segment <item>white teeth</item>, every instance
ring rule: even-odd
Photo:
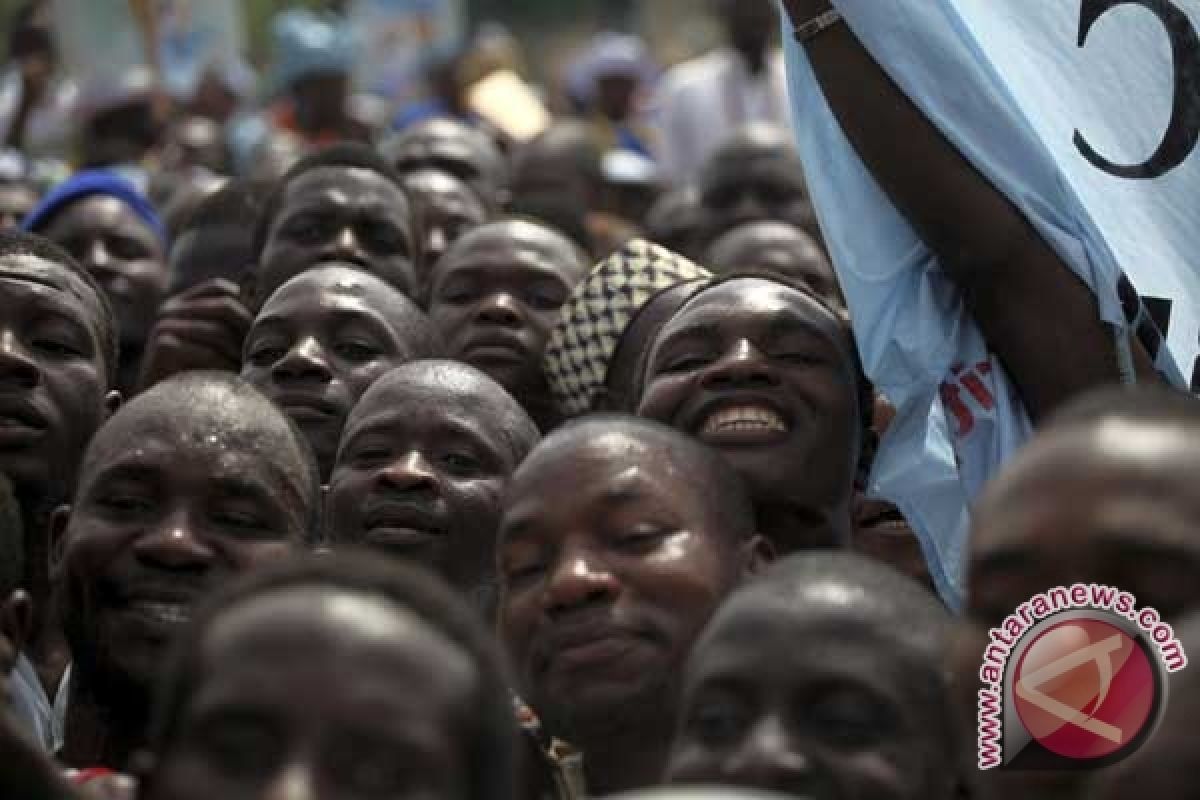
[[[190,608],[182,604],[144,601],[133,604],[137,611],[143,615],[166,625],[181,625],[187,623],[190,619]]]
[[[762,430],[786,432],[787,428],[781,416],[772,410],[758,406],[748,406],[724,409],[709,416],[702,427],[702,433],[709,434],[728,431],[758,431]]]

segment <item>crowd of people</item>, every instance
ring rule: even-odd
[[[761,790],[820,800],[1109,800],[1194,794],[1196,671],[1173,674],[1163,723],[1135,756],[1101,770],[980,771],[976,765],[978,675],[990,630],[1036,593],[1082,581],[1119,587],[1162,614],[1185,644],[1200,647],[1200,502],[1188,476],[1200,458],[1200,405],[1160,380],[1138,341],[1127,370],[1091,296],[1041,236],[907,100],[820,0],[774,1],[710,0],[726,43],[661,73],[637,36],[602,33],[575,59],[543,129],[521,137],[471,103],[469,88],[500,72],[531,81],[495,30],[431,68],[424,101],[382,111],[352,91],[353,53],[329,15],[289,10],[276,25],[278,90],[257,106],[228,64],[208,71],[184,99],[133,89],[69,113],[45,4],[29,3],[12,21],[10,82],[0,88],[0,395],[0,798],[572,800],[670,787],[717,786],[726,798]],[[939,257],[1038,429],[1031,443],[989,479],[971,515],[962,607],[932,578],[928,550],[892,499],[868,494],[872,464],[895,411],[864,369],[856,327],[827,248],[792,131],[780,32],[804,29],[803,44],[830,107],[874,178]]]

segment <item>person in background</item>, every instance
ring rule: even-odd
[[[542,355],[551,330],[573,287],[585,276],[588,266],[585,257],[571,241],[550,227],[524,220],[512,219],[489,223],[465,235],[443,257],[430,275],[429,315],[445,337],[449,355],[484,370],[517,399],[544,432],[554,427],[561,420],[542,370]]]
[[[972,743],[952,709],[949,679],[942,660],[952,629],[952,617],[931,592],[885,566],[849,553],[809,553],[790,557],[773,565],[759,579],[735,592],[721,607],[700,636],[686,663],[678,725],[666,774],[669,783],[738,786],[821,800],[844,798],[888,798],[892,800],[957,800],[967,795],[968,776],[975,772]]]
[[[427,302],[430,274],[447,250],[464,235],[489,221],[490,217],[486,203],[473,187],[452,174],[440,169],[426,167],[401,173],[403,187],[411,203],[415,225],[420,239],[418,271],[418,297]]]
[[[397,174],[379,154],[364,144],[346,143],[324,149],[298,161],[276,185],[255,222],[254,244],[256,257],[249,303],[255,310],[286,281],[317,264],[333,261],[353,264],[380,277],[411,298],[417,298],[419,288],[415,264],[419,258],[419,243],[410,205]]]
[[[142,800],[268,800],[272,798],[362,799],[513,800],[516,780],[515,724],[501,659],[484,624],[440,582],[414,569],[341,554],[299,560],[264,571],[231,585],[201,609],[169,659],[155,705],[153,732],[140,771]]]
[[[167,285],[167,232],[159,216],[145,196],[116,173],[105,170],[89,170],[79,173],[53,189],[22,223],[25,230],[43,235],[58,244],[82,264],[101,286],[118,317],[121,345],[117,387],[130,396],[136,391],[142,356],[153,321]]]
[[[402,363],[441,356],[441,338],[433,324],[411,299],[379,278],[351,265],[330,262],[307,270],[288,281],[268,298],[245,339],[242,376],[283,409],[305,436],[316,457],[323,482],[332,472],[343,427],[354,405],[375,380]]]
[[[568,68],[565,84],[568,94],[590,126],[598,144],[604,151],[621,150],[633,152],[646,157],[653,157],[649,133],[642,118],[644,94],[650,90],[657,77],[658,69],[642,40],[635,35],[605,32],[594,36],[585,50]]]
[[[269,187],[249,181],[233,181],[206,198],[177,227],[168,258],[169,279],[166,294],[149,335],[143,358],[139,386],[144,389],[174,374],[190,370],[220,370],[234,372],[240,371],[242,343],[254,319],[241,296],[254,260],[253,226],[246,221],[258,219]]]
[[[801,161],[787,129],[761,124],[738,128],[712,155],[701,168],[698,179],[700,199],[708,214],[706,237],[709,243],[740,226],[752,222],[772,221],[788,223],[803,230],[819,242],[820,233],[809,197]]]
[[[77,97],[77,85],[58,74],[59,56],[50,21],[50,4],[39,0],[21,3],[12,14],[8,42],[8,65],[0,76],[0,129],[3,133],[3,145],[31,156],[65,157],[70,149],[70,114]]]
[[[494,615],[496,596],[496,539],[503,493],[514,472],[540,438],[537,427],[520,406],[499,384],[471,366],[451,361],[419,361],[401,366],[382,377],[365,393],[348,418],[326,499],[325,540],[335,550],[359,546],[425,566],[442,576],[488,620]]]
[[[0,231],[12,231],[20,229],[22,222],[37,205],[39,198],[38,192],[32,183],[20,177],[0,178]]]
[[[706,54],[672,68],[663,76],[652,103],[657,127],[656,143],[659,160],[669,176],[678,181],[691,179],[716,149],[738,129],[749,124],[759,122],[786,128],[790,122],[783,57],[773,45],[778,35],[778,16],[774,4],[766,2],[744,2],[740,0],[709,0],[710,6],[725,30],[727,42]]]
[[[379,147],[384,157],[401,175],[423,168],[439,169],[451,174],[473,187],[486,204],[490,213],[495,214],[506,205],[509,197],[509,168],[506,157],[492,138],[483,132],[451,118],[437,117],[418,123],[386,138]]]
[[[273,63],[272,76],[278,99],[269,111],[270,125],[298,136],[312,146],[327,146],[344,140],[369,141],[370,131],[350,114],[350,83],[355,54],[351,34],[344,20],[333,13],[321,13],[304,9],[293,9],[279,13],[272,22]]]
[[[236,575],[275,562],[312,545],[319,522],[320,483],[308,443],[282,412],[244,381],[226,373],[193,372],[173,378],[136,397],[108,420],[93,439],[84,457],[73,503],[55,511],[51,522],[52,570],[72,658],[62,763],[81,769],[100,767],[128,773],[133,755],[146,741],[152,687],[170,642],[190,617],[196,603]]]
[[[710,229],[707,211],[701,202],[700,193],[694,184],[687,183],[663,193],[648,211],[644,220],[645,238],[695,261],[703,260],[706,245],[705,239]]]
[[[740,582],[759,571],[770,550],[755,533],[752,508],[739,477],[715,451],[658,424],[628,416],[597,415],[572,422],[543,439],[517,471],[506,495],[499,543],[500,599],[498,631],[514,669],[518,692],[536,714],[546,733],[578,748],[587,795],[600,796],[659,783],[665,765],[677,708],[680,673],[692,643],[719,604]]]
[[[978,703],[979,671],[990,628],[998,626],[1021,604],[1050,587],[1087,583],[1118,587],[1136,597],[1139,607],[1152,607],[1170,624],[1200,608],[1200,584],[1194,579],[1200,567],[1200,543],[1194,533],[1200,518],[1200,495],[1192,478],[1200,464],[1200,400],[1164,387],[1110,387],[1083,394],[1047,420],[1044,430],[988,485],[973,511],[968,558],[968,596],[951,659],[958,679],[958,709],[973,728]],[[990,770],[980,779],[979,798],[1041,797],[1082,800],[1096,796],[1086,790],[1086,772],[1023,769],[1019,754],[1016,771]]]
[[[709,248],[706,262],[718,274],[749,270],[772,272],[806,285],[833,306],[844,307],[835,272],[821,245],[802,229],[788,222],[764,220],[750,222],[737,226],[715,240]]]

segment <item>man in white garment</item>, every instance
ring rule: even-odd
[[[773,4],[764,2],[739,2],[735,0],[711,0],[714,11],[726,31],[727,43],[695,59],[676,66],[664,76],[656,95],[654,109],[658,131],[656,153],[667,175],[681,181],[693,177],[701,165],[732,132],[750,123],[766,122],[785,127],[789,122],[789,106],[786,93],[785,71],[781,55],[775,46],[778,24]]]

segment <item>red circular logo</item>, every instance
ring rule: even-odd
[[[1043,629],[1024,651],[1013,672],[1012,694],[1017,714],[1030,736],[1051,752],[1067,758],[1085,760],[1107,757],[1135,742],[1146,727],[1154,722],[1159,690],[1152,656],[1142,641],[1110,622],[1094,618],[1073,618]]]

